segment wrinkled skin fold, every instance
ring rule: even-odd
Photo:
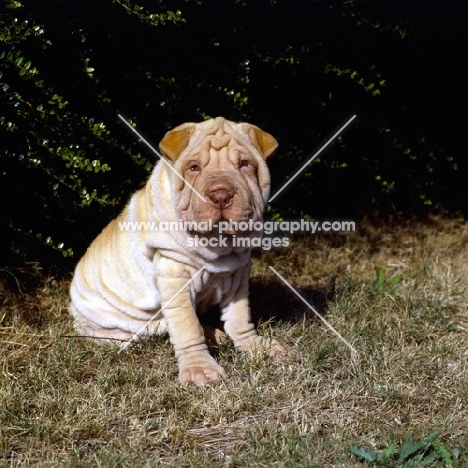
[[[209,353],[199,317],[212,305],[219,305],[225,333],[231,338],[238,349],[247,351],[260,347],[268,348],[273,356],[280,357],[285,354],[285,349],[274,341],[267,341],[258,335],[251,320],[248,296],[251,248],[232,245],[232,235],[256,237],[262,234],[257,232],[227,232],[225,245],[191,246],[189,239],[199,235],[208,238],[220,236],[215,226],[221,221],[261,221],[263,209],[269,194],[270,180],[266,159],[276,150],[277,142],[272,136],[255,126],[245,123],[234,123],[219,117],[200,123],[186,123],[168,132],[160,143],[160,148],[166,160],[157,163],[145,187],[134,194],[120,215],[108,224],[90,246],[77,265],[70,290],[70,310],[79,334],[113,340],[129,340],[147,324],[141,334],[168,333],[179,365],[180,383],[201,385],[227,377],[226,372]],[[211,221],[212,231],[202,228],[198,231],[168,230],[122,229],[122,222],[154,222],[155,224],[185,221],[202,224]],[[159,312],[158,316],[148,323]]]

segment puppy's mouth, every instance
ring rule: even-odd
[[[238,234],[238,230],[237,230],[233,228],[231,220],[221,217],[214,225],[214,229],[217,234],[220,234],[224,236],[231,237]]]
[[[248,236],[254,232],[257,228],[253,219],[245,217],[237,220],[221,217],[216,220],[211,219],[203,221],[197,223],[193,222],[188,225],[187,232],[191,235],[202,235],[207,238],[216,237],[220,235],[231,238],[233,236]]]

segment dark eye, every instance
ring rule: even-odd
[[[244,167],[248,167],[250,164],[248,160],[246,160],[244,159],[240,161],[239,166],[240,168]]]
[[[198,172],[199,170],[199,165],[195,162],[191,162],[188,168],[188,170],[191,172]]]

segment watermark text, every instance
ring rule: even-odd
[[[292,221],[255,221],[251,219],[247,221],[240,221],[226,220],[215,223],[211,220],[197,222],[193,221],[173,221],[169,222],[137,221],[118,221],[120,231],[136,231],[140,232],[169,231],[180,231],[206,233],[207,232],[216,232],[220,234],[226,233],[257,232],[262,232],[267,235],[271,235],[275,232],[279,232],[293,234],[300,232],[314,234],[318,232],[350,232],[355,231],[356,225],[354,221],[311,221],[303,219]]]
[[[287,247],[291,244],[288,235],[302,234],[315,234],[321,232],[350,232],[355,231],[356,225],[354,221],[312,221],[303,219],[290,221],[255,221],[251,219],[244,221],[225,220],[215,223],[211,220],[197,222],[193,221],[173,221],[169,222],[139,221],[118,221],[119,229],[126,232],[153,232],[160,231],[187,232],[186,246],[190,248],[213,248],[217,247],[246,248],[255,248],[259,247],[268,251],[272,248]],[[281,235],[275,237],[275,232]]]

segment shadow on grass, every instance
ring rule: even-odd
[[[279,280],[271,280],[267,281],[253,278],[250,285],[250,301],[252,317],[255,323],[268,321],[275,322],[279,322],[298,323],[304,319],[319,320],[314,312],[287,286]],[[299,287],[294,284],[290,284],[317,312],[324,316],[326,315],[328,303],[334,299],[335,295],[335,278],[323,288]]]
[[[253,321],[257,326],[259,322],[269,322],[273,323],[284,322],[293,324],[301,322],[304,318],[311,321],[319,320],[314,312],[289,288],[280,280],[270,280],[266,281],[258,278],[252,278],[250,281],[250,295],[249,293],[251,312]],[[328,305],[335,297],[335,278],[332,278],[328,284],[322,288],[297,287],[294,283],[290,285],[322,316],[326,316]],[[219,307],[215,306],[207,311],[201,318],[202,323],[206,324],[222,329],[223,325],[220,320],[219,311]]]

